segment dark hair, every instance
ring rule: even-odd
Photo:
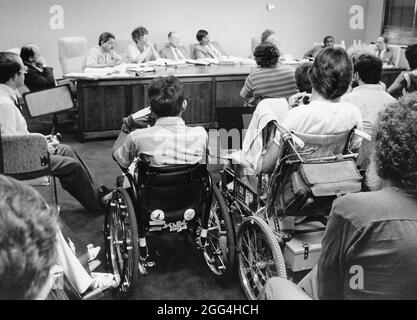
[[[177,33],[174,31],[172,31],[168,33],[168,38],[170,38],[171,37],[173,33]]]
[[[311,62],[306,62],[301,64],[296,68],[295,73],[296,84],[299,91],[300,92],[304,92],[311,93],[312,91],[312,86],[309,75],[309,70],[311,67],[313,63]]]
[[[333,39],[333,42],[335,40],[333,36],[326,36],[323,40],[323,44],[325,44],[328,39]]]
[[[99,37],[98,43],[100,47],[103,43],[104,43],[110,40],[111,39],[115,39],[115,36],[111,33],[107,32],[103,32],[105,33],[102,33]]]
[[[139,39],[144,36],[148,34],[149,34],[147,29],[145,27],[139,26],[141,27],[138,27],[133,30],[131,35],[134,42],[137,42],[137,39]]]
[[[9,81],[13,76],[21,70],[21,66],[18,60],[19,56],[17,54],[9,52],[0,52],[0,83],[5,83]]]
[[[379,114],[374,133],[374,157],[378,176],[390,182],[410,194],[417,195],[417,93],[411,93],[401,98],[397,101],[391,104],[383,111]]]
[[[408,46],[406,50],[405,51],[405,55],[411,70],[417,69],[417,44],[413,44],[413,45]]]
[[[184,91],[182,83],[174,76],[169,76],[167,77],[158,77],[152,80],[149,86],[148,91],[148,97],[150,101],[150,105],[153,112],[159,117],[163,117],[176,116],[181,112],[184,99]]]
[[[377,84],[381,81],[382,77],[383,69],[383,64],[381,59],[373,55],[369,54],[362,54],[354,58],[354,72],[358,73],[361,80],[367,84]]]
[[[25,45],[21,48],[20,55],[21,58],[24,63],[30,63],[29,59],[35,56],[34,47],[35,45],[30,43]]]
[[[277,63],[280,56],[280,54],[279,50],[276,45],[268,42],[263,42],[255,48],[254,55],[257,65],[264,68],[271,67],[275,66]]]
[[[0,300],[12,300],[35,299],[45,285],[49,275],[50,269],[56,262],[56,251],[57,213],[47,206],[40,194],[30,186],[11,178],[0,175]]]
[[[201,41],[204,37],[208,35],[208,32],[205,30],[199,30],[196,35],[196,38],[198,42],[202,42]]]
[[[275,34],[275,32],[273,30],[267,29],[262,33],[261,38],[261,42],[265,42],[267,38],[271,35]]]
[[[347,91],[352,80],[353,70],[353,65],[351,59],[345,50],[339,47],[329,47],[320,51],[318,55],[317,55],[309,72],[310,79],[313,87],[324,99],[333,100],[340,98]]]

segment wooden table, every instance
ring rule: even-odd
[[[97,80],[77,79],[77,90],[79,111],[78,120],[80,140],[107,137],[117,137],[122,123],[122,118],[136,111],[148,106],[147,89],[150,82],[154,77],[172,74],[180,78],[184,86],[185,96],[188,100],[188,107],[183,117],[188,125],[202,125],[208,128],[216,127],[216,108],[225,107],[242,107],[243,102],[239,94],[246,78],[255,66],[235,65],[222,65],[200,66],[185,65],[174,68],[161,68],[154,72],[144,73],[139,76],[104,78]],[[403,69],[384,69],[383,80],[388,87]]]
[[[161,68],[154,72],[144,73],[139,76],[98,79],[99,80],[77,79],[77,89],[79,112],[78,122],[79,126],[79,140],[107,137],[114,137],[119,134],[122,122],[122,118],[136,111],[148,106],[147,87],[154,77],[172,74],[180,78],[184,86],[185,96],[188,100],[188,107],[183,116],[186,123],[192,125],[202,125],[206,127],[216,127],[216,107],[241,107],[243,102],[239,94],[246,78],[254,66],[228,65],[196,66],[187,65],[174,68]]]

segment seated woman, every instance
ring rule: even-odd
[[[401,96],[404,88],[407,93],[417,91],[417,44],[413,44],[415,45],[408,46],[405,52],[405,55],[410,67],[411,71],[402,72],[396,79],[392,85],[388,88],[387,92],[395,97]]]
[[[36,44],[30,43],[23,46],[20,52],[20,56],[24,64],[27,68],[27,72],[25,76],[25,80],[24,82],[27,88],[31,91],[38,91],[54,87],[56,85],[54,76],[53,72],[53,68],[47,66],[45,59],[41,55],[39,47]]]
[[[114,45],[115,37],[112,33],[104,32],[99,36],[98,45],[90,50],[87,55],[86,62],[86,67],[90,68],[111,67],[121,64],[123,61],[122,57],[114,51]]]
[[[194,47],[194,55],[196,59],[206,59],[204,58],[218,59],[223,56],[227,56],[227,54],[220,46],[217,42],[210,42],[209,33],[205,30],[199,30],[196,35],[196,39],[200,43]]]
[[[313,91],[310,104],[291,109],[286,118],[281,125],[287,129],[296,132],[315,135],[330,135],[345,132],[350,130],[355,126],[362,131],[362,118],[360,110],[355,106],[349,103],[341,102],[340,99],[347,91],[353,78],[353,65],[350,58],[344,49],[335,47],[329,47],[321,51],[317,56],[309,72],[309,74],[313,87]],[[267,173],[271,173],[274,169],[279,157],[281,142],[281,136],[277,130],[274,142],[264,155],[262,155],[262,172]],[[361,143],[361,138],[355,137],[352,143],[352,148],[359,148]]]
[[[289,103],[291,109],[300,105],[305,105],[310,103],[310,101],[312,90],[312,86],[309,75],[309,70],[312,66],[312,62],[307,62],[299,65],[296,69],[295,73],[296,83],[299,93],[294,95],[289,98]]]
[[[263,42],[255,50],[254,55],[258,68],[247,77],[244,86],[239,95],[248,103],[256,104],[256,101],[262,98],[288,98],[297,92],[294,69],[290,67],[279,64],[278,61],[280,53],[277,47],[273,43]]]
[[[148,30],[144,27],[141,26],[133,30],[131,35],[134,42],[128,46],[128,58],[129,62],[134,63],[141,63],[149,61],[153,61],[161,58],[160,57],[157,51],[152,43],[150,42]]]

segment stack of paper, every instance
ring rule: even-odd
[[[204,60],[186,59],[186,63],[197,65],[206,65],[204,66],[210,65],[210,62]]]

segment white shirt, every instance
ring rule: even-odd
[[[213,57],[213,58],[217,58],[222,56],[221,55],[219,51],[213,46],[210,44],[209,44],[206,46],[208,51]]]
[[[342,101],[350,103],[358,107],[361,113],[363,120],[363,128],[366,133],[371,134],[374,126],[377,120],[378,113],[384,110],[391,103],[395,101],[395,100],[391,95],[384,91],[382,86],[379,84],[366,84],[354,88],[350,93],[346,94],[342,97]]]
[[[361,113],[355,105],[345,102],[333,102],[321,100],[313,100],[307,105],[301,105],[290,110],[286,119],[283,121],[282,126],[287,129],[296,132],[314,135],[329,135],[336,134],[348,131],[357,126],[357,129],[362,130],[362,118]],[[360,146],[362,140],[360,137],[354,136],[352,143],[352,148],[356,148]],[[278,131],[274,141],[277,145],[280,145],[280,135]]]
[[[1,134],[28,134],[27,124],[25,120],[20,111],[15,104],[15,101],[17,101],[17,97],[15,91],[11,88],[4,84],[0,84],[0,118]]]
[[[114,63],[122,60],[122,57],[119,55],[113,50],[109,52],[103,52],[102,48],[99,46],[97,46],[89,50],[86,60],[86,65],[87,67],[96,65],[100,65],[104,64],[109,66],[114,65]]]
[[[178,117],[163,117],[158,119],[153,127],[135,130],[128,135],[123,144],[119,149],[115,151],[114,156],[120,165],[127,168],[140,154],[144,154],[149,160],[152,166],[160,167],[170,165],[205,163],[205,158],[208,138],[207,133],[203,127],[187,127],[183,119]]]
[[[181,60],[185,59],[185,57],[180,50],[176,47],[170,46],[172,52],[175,59],[176,60]]]

